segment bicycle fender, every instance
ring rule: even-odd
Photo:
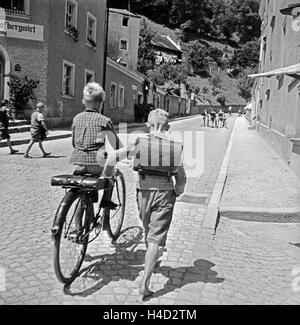
[[[65,207],[67,203],[63,201],[65,201],[65,197],[64,197],[57,210],[53,223],[51,230],[52,237],[55,237],[59,232],[60,231],[63,224],[63,210]],[[75,192],[79,191],[76,189],[71,189],[70,191]]]

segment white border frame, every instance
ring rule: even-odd
[[[75,97],[75,84],[76,68],[75,64],[69,61],[65,60],[63,60],[62,73],[62,96],[65,98],[74,99]],[[71,85],[72,95],[70,95],[64,94],[64,79],[65,81],[64,72],[64,66],[67,65],[68,65],[72,67],[73,68],[72,70]]]

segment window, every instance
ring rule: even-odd
[[[85,84],[89,83],[90,82],[94,82],[95,78],[95,72],[87,69],[85,69]]]
[[[87,15],[87,40],[91,46],[92,44],[93,48],[96,44],[96,35],[97,25],[97,21],[96,17],[92,15],[92,14],[88,12]]]
[[[6,14],[17,15],[22,15],[29,14],[29,0],[1,0],[1,4],[0,6],[5,9]]]
[[[122,25],[126,27],[128,27],[129,19],[129,17],[123,16]]]
[[[75,66],[74,64],[64,60],[63,63],[63,82],[62,91],[63,95],[73,97],[75,93],[74,91],[75,85]]]
[[[138,104],[141,105],[143,104],[143,94],[142,93],[138,93]]]
[[[157,103],[157,108],[160,108],[160,95],[157,95],[157,102],[156,105]]]
[[[110,106],[116,108],[117,104],[117,84],[116,84],[112,82],[111,81],[110,96]]]
[[[65,22],[65,27],[74,26],[72,27],[77,27],[77,12],[78,6],[77,1],[73,0],[66,0],[66,8],[65,13],[66,11]]]
[[[118,89],[118,107],[120,108],[124,108],[124,88],[123,86],[119,86]]]
[[[126,51],[127,51],[127,40],[121,40],[120,43],[120,49]]]

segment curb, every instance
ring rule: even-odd
[[[45,141],[57,140],[58,139],[68,138],[72,136],[71,132],[70,134],[55,135],[51,136],[51,135],[47,137]],[[28,144],[30,140],[30,138],[26,138],[26,139],[15,140],[11,140],[11,142],[12,146],[16,146],[26,144]],[[0,148],[7,147],[7,143],[6,142],[2,142],[1,144],[0,142]]]
[[[220,204],[226,181],[229,167],[229,164],[235,131],[238,119],[236,120],[230,138],[224,158],[222,163],[216,183],[210,200],[207,209],[203,222],[202,227],[210,230],[215,233],[220,215]]]
[[[249,207],[222,207],[220,210],[220,217],[223,217],[234,220],[247,221],[257,222],[272,223],[300,223],[300,207],[288,208],[269,208],[269,209]]]

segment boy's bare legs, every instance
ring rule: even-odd
[[[149,288],[150,279],[154,270],[158,256],[159,246],[160,245],[150,242],[149,241],[145,258],[145,265],[143,278],[140,287],[140,293],[143,297],[144,298],[151,295],[153,293],[152,292]]]
[[[10,150],[10,153],[13,154],[18,152],[18,150],[13,149],[10,139],[7,139],[7,144]]]
[[[43,147],[42,140],[39,140],[39,147],[42,152],[44,157],[48,156],[52,153],[49,153],[45,152],[44,148]]]
[[[34,140],[31,140],[27,148],[26,152],[24,156],[25,158],[29,158],[29,152],[31,149],[34,143]]]

